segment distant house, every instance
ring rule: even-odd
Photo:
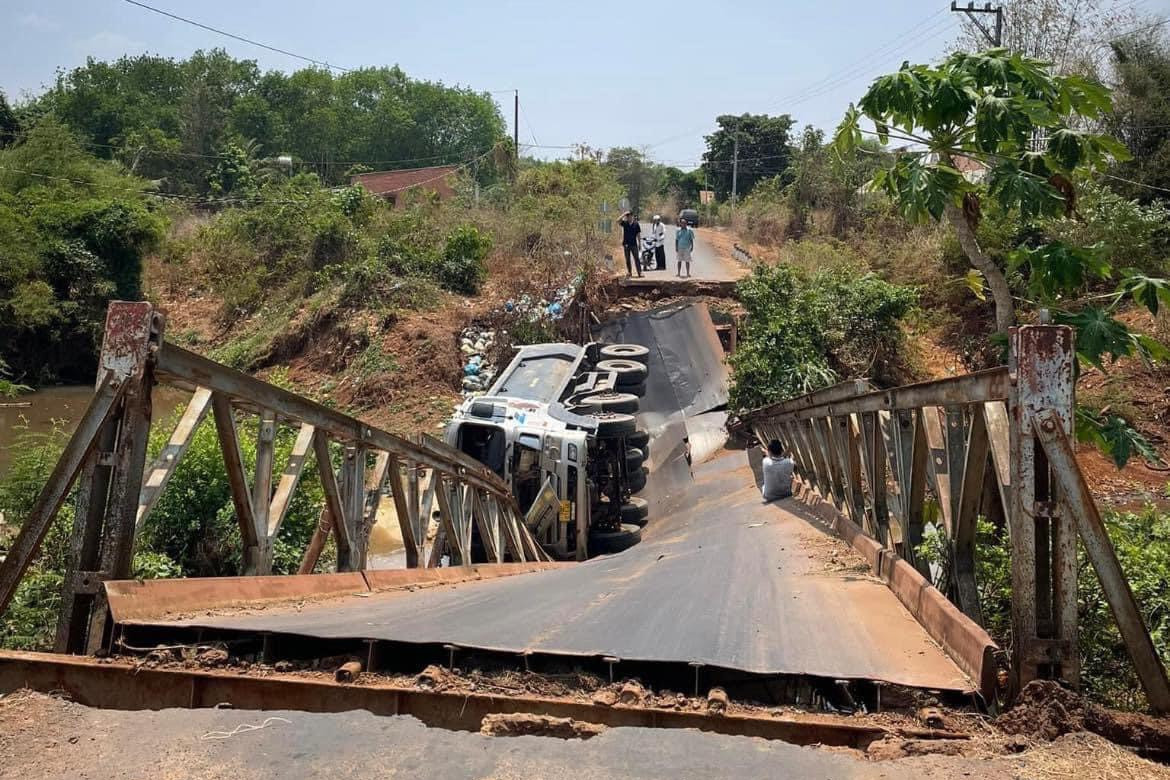
[[[453,180],[460,166],[453,165],[393,170],[358,174],[351,177],[351,184],[360,185],[372,194],[384,197],[392,203],[396,203],[400,195],[410,190],[420,189],[436,193],[442,201],[454,196]]]
[[[988,169],[984,163],[976,159],[957,154],[951,156],[955,168],[969,182],[977,184],[983,181],[987,175]],[[928,157],[928,162],[935,163],[938,161],[938,156],[935,152]]]

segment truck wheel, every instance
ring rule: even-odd
[[[600,393],[583,398],[580,403],[584,409],[588,410],[592,409],[601,412],[610,412],[632,414],[638,410],[638,397],[628,393],[612,392],[614,393]]]
[[[646,456],[642,450],[638,448],[628,447],[625,454],[627,471],[631,473],[641,468]]]
[[[620,510],[622,523],[627,523],[643,527],[647,524],[649,507],[647,500],[637,497],[631,497],[628,502],[622,505]]]
[[[631,473],[628,481],[627,486],[631,493],[638,493],[646,486],[647,480],[647,472],[645,468],[641,468]]]
[[[597,421],[598,425],[596,436],[602,439],[615,438],[635,433],[637,424],[635,419],[632,415],[623,413],[599,412],[592,415]]]
[[[600,372],[613,372],[616,376],[616,387],[623,389],[627,387],[644,383],[648,373],[646,365],[637,361],[621,359],[612,359],[599,362],[594,369]]]
[[[627,437],[627,442],[629,446],[636,447],[645,450],[646,446],[649,442],[649,435],[647,431],[643,430],[639,430]]]
[[[603,360],[615,359],[630,360],[646,363],[649,357],[649,348],[640,345],[630,344],[614,344],[601,347],[599,354]]]
[[[629,523],[622,523],[618,532],[590,532],[588,539],[588,546],[590,554],[608,554],[620,552],[633,546],[640,541],[642,529],[637,525]]]
[[[646,393],[646,382],[644,381],[635,385],[623,386],[618,388],[620,391],[634,395],[640,398],[644,397]]]

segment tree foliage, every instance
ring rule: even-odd
[[[1109,183],[1121,193],[1144,202],[1170,196],[1170,48],[1164,38],[1124,40],[1113,45],[1117,78],[1115,110],[1106,120],[1106,126],[1132,151],[1132,159],[1121,163],[1114,172],[1126,181],[1113,180]]]
[[[730,358],[733,371],[730,405],[737,409],[753,408],[809,392],[832,383],[840,376],[874,376],[880,380],[889,371],[901,339],[899,321],[914,306],[916,295],[909,288],[892,285],[873,274],[846,267],[823,269],[807,275],[785,264],[761,265],[754,267],[752,274],[737,285],[737,294],[748,314],[736,352]]]
[[[738,116],[722,115],[715,119],[720,129],[705,137],[707,149],[703,156],[704,166],[711,185],[720,201],[729,198],[731,192],[736,142],[738,138],[738,157],[737,190],[740,197],[750,192],[758,181],[787,173],[792,157],[791,134],[795,121],[787,114],[778,116],[743,114]]]
[[[15,378],[33,385],[59,379],[78,382],[91,382],[107,301],[116,298],[132,300],[141,297],[141,267],[145,253],[160,242],[166,222],[144,190],[149,183],[122,173],[116,164],[100,161],[87,154],[64,127],[45,120],[21,143],[0,151],[0,360],[7,362]]]
[[[464,161],[487,153],[505,134],[504,120],[488,94],[410,78],[397,67],[364,68],[339,75],[322,69],[305,69],[288,74],[277,71],[261,72],[254,61],[234,59],[222,50],[199,51],[184,61],[147,54],[105,62],[89,59],[85,65],[60,74],[55,86],[23,108],[30,115],[52,114],[77,131],[98,156],[119,159],[141,176],[161,180],[165,191],[192,194],[210,193],[220,160],[234,158],[232,146],[255,142],[260,156],[293,155],[301,170],[313,171],[329,184],[340,183],[356,161],[378,169],[405,168]]]

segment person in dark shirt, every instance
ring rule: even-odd
[[[627,211],[621,215],[619,220],[623,233],[623,250],[627,267],[627,277],[632,276],[636,269],[638,278],[643,276],[639,258],[640,252],[640,240],[641,228],[636,218],[631,212]]]

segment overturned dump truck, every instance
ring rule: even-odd
[[[508,483],[536,538],[554,558],[577,559],[621,551],[639,542],[648,515],[648,503],[635,495],[647,485],[648,432],[638,429],[634,415],[646,385],[648,349],[639,345],[590,343],[584,346],[566,343],[523,346],[485,395],[465,400],[446,428],[446,441],[489,467]]]

